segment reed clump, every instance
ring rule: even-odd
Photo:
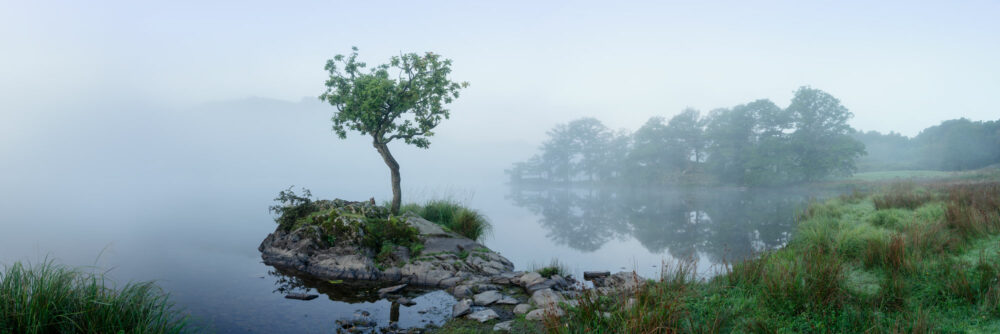
[[[189,329],[187,317],[170,302],[168,295],[151,282],[131,283],[116,288],[104,275],[62,265],[49,260],[33,264],[25,264],[18,262],[4,267],[0,274],[0,333],[182,333]]]

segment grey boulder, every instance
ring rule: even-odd
[[[475,320],[481,323],[487,322],[487,321],[499,318],[499,315],[493,310],[488,308],[473,313],[468,315],[467,318]]]

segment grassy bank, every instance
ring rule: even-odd
[[[923,182],[946,181],[964,180],[969,181],[976,181],[995,180],[1000,178],[1000,168],[991,167],[981,169],[962,171],[909,170],[865,172],[856,173],[849,177],[843,179],[843,181],[854,182],[895,182],[908,181]]]
[[[115,289],[103,275],[72,268],[49,261],[32,265],[17,263],[4,267],[0,275],[0,333],[182,333],[187,327],[187,319],[173,307],[166,294],[152,283],[134,283]]]
[[[663,278],[625,296],[586,295],[577,307],[569,309],[567,318],[546,320],[546,329],[553,333],[617,332],[626,333],[668,332],[739,332],[762,333],[785,332],[839,333],[850,332],[1000,332],[1000,195],[1000,182],[908,184],[885,187],[868,194],[856,193],[811,205],[800,214],[797,234],[786,247],[728,267],[727,273],[707,281],[695,280],[690,265],[679,264]]]

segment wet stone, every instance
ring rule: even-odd
[[[519,303],[519,302],[516,298],[509,296],[503,296],[503,297],[495,302],[496,304],[515,305]]]
[[[467,317],[471,319],[479,321],[481,323],[487,322],[487,321],[499,318],[499,314],[498,314],[493,310],[487,308],[468,315]]]
[[[404,283],[404,284],[397,285],[385,288],[379,289],[378,292],[379,296],[383,298],[389,294],[393,294],[400,291],[408,285]]]
[[[513,322],[513,320],[510,320],[502,322],[496,324],[493,328],[494,331],[502,331],[507,332],[511,331]]]
[[[457,318],[467,314],[471,313],[472,299],[465,299],[453,305],[453,317]]]
[[[492,304],[499,300],[503,297],[498,291],[494,290],[490,290],[476,295],[473,297],[475,305],[484,306]]]

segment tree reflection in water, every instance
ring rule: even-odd
[[[312,278],[307,275],[298,273],[293,270],[281,269],[273,268],[267,272],[275,281],[275,290],[272,292],[284,295],[291,293],[307,293],[314,288],[319,293],[325,295],[331,300],[353,303],[364,302],[374,302],[380,299],[377,292],[380,286],[365,282],[353,282],[341,281],[335,284],[328,282]]]
[[[732,187],[649,189],[602,187],[587,188],[577,187],[538,187],[512,186],[508,199],[540,216],[539,223],[548,230],[547,237],[555,243],[586,252],[597,251],[610,240],[634,238],[652,253],[668,252],[675,257],[697,259],[701,256],[707,256],[710,262],[737,261],[758,252],[785,244],[793,232],[795,212],[812,197],[820,196],[819,191],[803,188],[786,188],[752,189]]]

